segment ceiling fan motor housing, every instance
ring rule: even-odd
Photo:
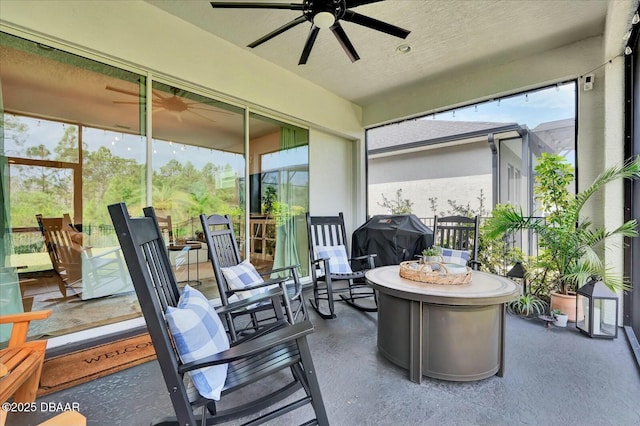
[[[333,15],[336,22],[343,17],[346,10],[345,0],[303,0],[303,14],[307,20],[313,23],[317,14],[323,12],[327,12]]]

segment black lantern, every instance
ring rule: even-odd
[[[602,278],[596,275],[592,275],[587,283],[577,291],[577,302],[576,327],[582,332],[593,338],[607,338],[612,339],[617,337],[618,321],[618,296],[612,291],[602,282]]]
[[[524,279],[526,272],[523,266],[521,261],[515,261],[514,266],[507,272],[506,276],[512,279],[516,279],[522,284],[523,288],[523,294],[527,294],[527,284]]]

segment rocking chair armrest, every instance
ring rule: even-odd
[[[99,260],[111,254],[120,252],[120,247],[116,247],[97,253],[93,253],[92,246],[83,246],[83,252],[88,259],[92,259]],[[113,260],[117,260],[120,255],[106,259],[104,261]]]
[[[263,293],[239,300],[235,302],[230,303],[227,305],[216,307],[215,309],[218,314],[221,315],[234,312],[243,310],[247,307],[259,302],[269,299],[277,298],[281,298],[283,294],[281,287],[276,287],[267,291]]]
[[[349,259],[349,261],[360,261],[368,263],[368,267],[371,269],[375,268],[375,265],[374,258],[377,257],[377,254],[366,254],[368,255],[359,256]]]
[[[307,320],[305,321],[288,326],[276,329],[265,335],[244,342],[219,353],[202,359],[181,365],[178,370],[181,374],[194,370],[205,367],[224,364],[244,358],[253,356],[277,346],[305,336],[313,332],[315,327]]]
[[[280,277],[273,279],[264,281],[260,283],[250,285],[245,287],[241,289],[233,289],[229,291],[232,293],[241,292],[249,290],[259,289],[273,285],[277,285],[283,283],[291,277]]]
[[[262,276],[289,270],[290,271],[299,267],[300,265],[298,264],[294,264],[296,265],[291,265],[283,267],[260,273]]]
[[[364,255],[350,258],[349,260],[366,260],[372,258],[377,257],[377,254],[366,254],[368,255]]]

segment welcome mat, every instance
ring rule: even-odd
[[[150,335],[146,333],[141,335],[112,342],[63,355],[45,360],[41,377],[40,387],[37,395],[41,396],[64,389],[114,373],[157,358],[155,352]]]

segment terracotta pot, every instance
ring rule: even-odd
[[[551,311],[558,309],[564,313],[568,315],[568,322],[576,322],[576,292],[570,292],[566,295],[559,293],[555,292],[551,292],[551,300],[550,307]]]

